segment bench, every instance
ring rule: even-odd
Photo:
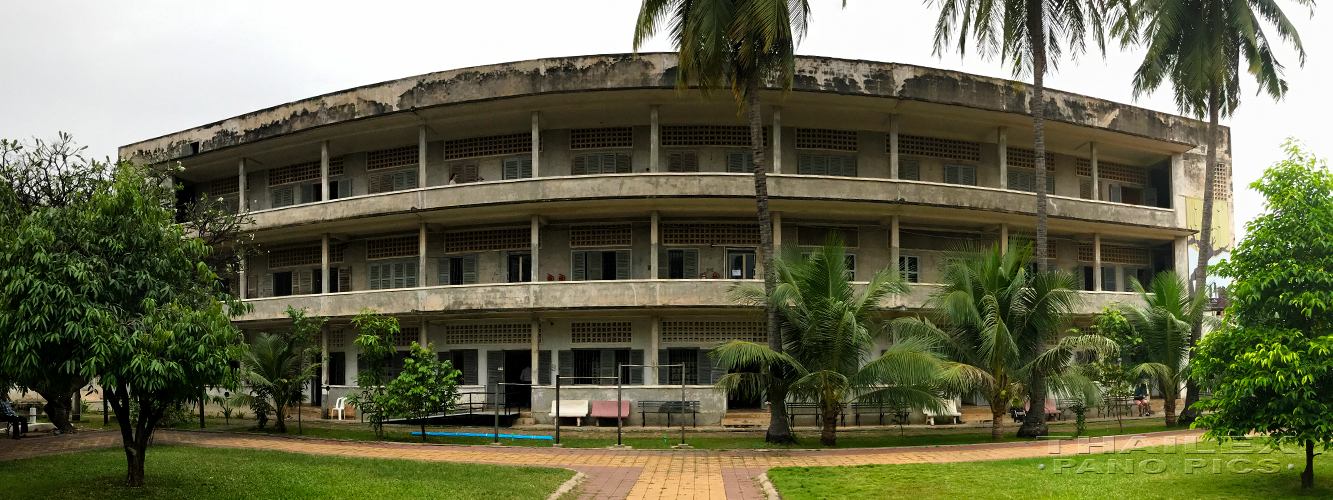
[[[795,417],[807,415],[814,417],[814,425],[818,426],[822,425],[822,410],[818,403],[802,402],[788,402],[786,405],[788,416],[789,424],[795,427]],[[840,408],[839,416],[841,426],[845,426],[846,411]]]
[[[620,405],[619,412],[617,412],[617,401],[592,401],[589,416],[593,418],[611,418],[622,419],[630,416],[630,402],[621,400]]]
[[[1102,406],[1098,408],[1098,413],[1099,417],[1104,414],[1109,417],[1115,414],[1123,416],[1129,416],[1133,410],[1134,404],[1131,397],[1104,397]]]
[[[1055,420],[1057,418],[1062,418],[1063,412],[1058,408],[1055,400],[1047,398],[1044,403],[1044,413],[1047,421]],[[1031,411],[1030,402],[1027,402],[1024,407],[1026,411]]]
[[[887,413],[893,417],[892,423],[898,425],[904,425],[909,423],[910,413],[910,409],[907,405],[895,403],[853,402],[851,405],[851,411],[854,416],[854,425],[861,426],[860,417],[864,410],[870,410],[865,413],[878,414],[878,425],[884,425],[884,417]]]
[[[641,413],[641,419],[643,422],[643,426],[647,426],[646,413],[666,414],[666,426],[671,427],[670,418],[671,414],[683,414],[687,412],[692,415],[693,422],[693,426],[697,428],[697,417],[700,407],[700,401],[639,401],[638,408]]]
[[[559,400],[559,415],[556,414],[556,401],[552,401],[550,413],[554,419],[559,418],[575,418],[578,426],[581,426],[582,419],[589,414],[589,400]]]
[[[926,419],[928,425],[936,425],[937,419],[945,418],[951,424],[961,424],[961,412],[957,409],[958,403],[953,400],[945,400],[945,410],[941,412],[926,411]]]

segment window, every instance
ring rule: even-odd
[[[410,260],[405,261],[374,263],[368,264],[368,289],[373,290],[418,287],[417,274],[417,262]]]
[[[975,166],[971,165],[965,165],[949,164],[945,166],[944,183],[976,186]]]
[[[473,162],[461,162],[450,165],[448,170],[449,174],[448,182],[454,184],[478,182],[480,179],[478,163]]]
[[[293,295],[293,274],[291,271],[273,273],[273,296],[288,296]]]
[[[574,365],[573,376],[576,377],[573,384],[594,385],[601,385],[601,360],[602,350],[595,350],[579,349],[573,351],[573,361]]]
[[[899,256],[899,269],[902,279],[910,283],[920,283],[920,271],[919,258],[916,256]]]
[[[532,144],[531,133],[521,133],[449,140],[444,142],[444,159],[449,160],[474,157],[510,154],[530,153]]]
[[[531,264],[531,254],[509,254],[507,257],[507,278],[510,283],[528,282],[532,281]]]
[[[477,255],[460,256],[440,258],[438,262],[437,278],[440,285],[461,285],[477,283]]]
[[[575,129],[570,130],[570,150],[608,148],[633,148],[633,132],[632,127],[609,127],[607,128]]]
[[[923,157],[941,158],[946,160],[969,161],[975,162],[980,161],[980,143],[976,142],[907,135],[899,135],[899,154]],[[887,148],[889,140],[885,142]]]
[[[728,251],[729,273],[730,279],[755,279],[756,271],[756,258],[754,250],[732,250]]]
[[[450,232],[445,234],[445,253],[455,253],[478,252],[497,250],[516,250],[529,248],[531,244],[531,227],[517,227],[515,228],[492,228],[476,230]]]
[[[660,145],[670,147],[749,147],[751,143],[751,129],[747,126],[705,125],[666,125],[661,127]],[[769,129],[764,127],[763,146],[768,147]]]
[[[920,172],[919,161],[914,159],[900,159],[899,164],[899,178],[905,180],[909,180],[920,181]]]
[[[594,280],[626,280],[631,279],[631,250],[580,250],[572,252],[572,271],[573,281]]]
[[[459,370],[462,374],[458,381],[459,385],[479,385],[478,376],[478,351],[475,349],[456,349],[437,353],[440,361],[450,361],[454,369]]]
[[[328,385],[346,385],[346,352],[330,352],[328,364]]]
[[[677,223],[662,224],[661,230],[662,240],[665,245],[696,245],[705,246],[718,245],[757,246],[760,242],[758,224],[696,223],[687,224]],[[624,244],[629,244],[627,239]],[[612,243],[607,246],[616,244]]]
[[[699,172],[699,162],[698,153],[694,151],[674,151],[668,153],[667,160],[667,172]]]
[[[295,186],[287,186],[272,190],[271,194],[272,198],[271,203],[272,208],[277,208],[295,205]]]
[[[1116,268],[1109,266],[1102,266],[1102,280],[1103,284],[1102,289],[1104,291],[1117,291],[1117,286]]]
[[[1009,189],[1030,192],[1035,192],[1035,173],[1008,170],[1007,175],[1007,184]],[[1055,181],[1053,176],[1048,173],[1046,180],[1047,194],[1054,194],[1055,190]]]
[[[727,173],[752,173],[754,169],[754,160],[752,152],[728,152],[726,158]]]
[[[560,368],[562,376],[574,376],[574,384],[595,385],[616,385],[616,367],[621,366],[620,382],[627,385],[641,385],[643,381],[643,367],[626,367],[622,365],[643,364],[643,351],[627,349],[576,349],[571,351],[560,351]],[[572,370],[566,367],[571,365]]]
[[[854,152],[858,150],[857,132],[852,130],[816,129],[799,128],[795,129],[795,149],[817,149],[834,150]]]
[[[670,367],[667,379],[658,382],[673,385],[679,385],[683,383],[687,385],[695,385],[699,384],[698,370],[699,348],[673,348],[667,350],[667,357],[664,361],[671,365],[684,365],[683,371],[681,367]],[[685,379],[682,381],[682,374]]]
[[[505,159],[503,163],[503,179],[507,180],[512,179],[532,178],[533,176],[531,156],[526,157],[517,157]]]
[[[339,180],[330,180],[328,183],[328,188],[330,200],[345,198],[352,196],[352,179],[341,179]]]
[[[629,153],[591,153],[574,155],[572,159],[571,175],[589,175],[619,173],[631,173],[631,157]]]
[[[798,158],[798,174],[805,175],[822,175],[855,177],[857,174],[856,157],[848,155],[820,154],[801,154]]]
[[[367,155],[367,170],[376,170],[418,164],[420,160],[419,156],[420,152],[418,143],[394,148],[369,152]]]
[[[416,169],[396,172],[370,174],[368,193],[372,194],[418,188],[417,187],[418,174]]]
[[[694,279],[699,278],[698,261],[698,249],[689,248],[691,249],[672,249],[667,251],[667,263],[666,270],[667,272],[666,279]]]
[[[1080,266],[1082,272],[1080,273],[1082,280],[1081,279],[1082,290],[1087,291],[1095,291],[1095,270],[1093,266]]]

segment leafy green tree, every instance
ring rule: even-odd
[[[1265,24],[1273,25],[1280,40],[1289,42],[1297,50],[1299,62],[1303,66],[1306,56],[1299,34],[1275,0],[1135,0],[1113,29],[1125,45],[1140,44],[1147,48],[1144,59],[1135,73],[1132,84],[1135,97],[1155,91],[1165,82],[1170,81],[1178,109],[1183,113],[1208,118],[1205,171],[1197,265],[1191,277],[1194,293],[1202,294],[1207,280],[1208,261],[1222,251],[1213,246],[1213,219],[1217,157],[1220,141],[1219,119],[1233,115],[1239,104],[1242,67],[1254,78],[1261,92],[1281,101],[1288,89],[1282,77],[1283,66],[1272,51],[1273,42],[1263,28]],[[1181,418],[1187,424],[1195,417],[1189,408],[1199,397],[1198,385],[1189,382],[1185,402],[1187,409]],[[1196,322],[1192,328],[1191,346],[1197,345],[1202,333],[1202,323]],[[1310,8],[1313,16],[1314,0],[1295,0],[1296,4]]]
[[[1308,464],[1301,476],[1303,489],[1313,486],[1313,460],[1316,444],[1327,450],[1333,442],[1333,242],[1326,236],[1333,233],[1333,179],[1325,161],[1303,150],[1299,143],[1289,140],[1285,146],[1289,158],[1273,165],[1250,187],[1266,197],[1265,212],[1246,224],[1246,236],[1228,258],[1217,265],[1219,275],[1233,279],[1228,291],[1232,302],[1225,313],[1232,325],[1204,338],[1194,361],[1193,377],[1212,384],[1212,398],[1199,400],[1194,406],[1202,414],[1193,425],[1210,429],[1207,436],[1221,439],[1253,433],[1266,434],[1281,443],[1304,444]]]
[[[1153,278],[1151,292],[1145,290],[1138,280],[1131,277],[1129,283],[1142,300],[1143,304],[1127,304],[1123,306],[1124,315],[1135,334],[1142,339],[1143,351],[1145,359],[1128,370],[1130,376],[1137,380],[1147,378],[1154,382],[1163,397],[1165,423],[1169,428],[1176,425],[1176,401],[1190,373],[1190,333],[1195,322],[1202,321],[1208,298],[1203,294],[1189,295],[1186,279],[1170,271],[1164,271]]]
[[[678,53],[677,88],[682,91],[694,85],[706,95],[712,90],[728,88],[746,112],[751,134],[751,150],[760,237],[758,264],[763,270],[765,290],[771,297],[777,285],[774,261],[775,248],[766,180],[766,163],[759,87],[771,80],[779,81],[784,91],[791,89],[794,76],[795,48],[806,31],[810,9],[807,0],[644,0],[636,23],[633,45],[635,51],[664,28]],[[794,442],[785,411],[786,388],[776,382],[766,388],[771,406],[766,441],[783,444]],[[771,301],[764,301],[770,348],[779,354],[783,348],[780,341],[778,312]],[[768,378],[771,383],[788,378],[780,375]]]
[[[262,429],[269,413],[275,415],[275,430],[286,433],[285,418],[288,409],[304,401],[303,391],[318,372],[321,365],[315,340],[327,318],[310,318],[305,315],[305,308],[298,310],[288,306],[287,313],[294,323],[289,332],[258,335],[242,358],[242,378],[250,392],[243,400],[248,403],[257,418]]]
[[[1036,0],[929,0],[940,8],[934,39],[934,53],[940,55],[954,44],[960,55],[965,55],[970,41],[985,58],[998,54],[1002,63],[1011,64],[1015,79],[1030,74],[1033,80],[1028,103],[1033,120],[1034,180],[1036,199],[1036,216],[1035,253],[1038,270],[1047,271],[1048,239],[1048,216],[1046,148],[1044,134],[1044,120],[1047,104],[1044,94],[1044,78],[1048,70],[1057,67],[1059,59],[1067,51],[1074,59],[1085,50],[1087,37],[1092,36],[1100,51],[1104,52],[1105,17],[1108,10],[1120,4],[1120,0],[1067,0],[1055,2]],[[1044,416],[1037,412],[1029,412],[1019,432],[1020,436],[1039,436],[1047,434]],[[1046,397],[1040,371],[1030,373],[1035,378],[1028,382],[1035,389],[1030,395],[1034,407],[1044,407]]]
[[[1095,402],[1097,390],[1087,376],[1069,365],[1078,350],[1090,350],[1104,354],[1115,353],[1115,344],[1101,335],[1085,334],[1053,338],[1074,311],[1080,297],[1072,288],[1074,277],[1062,271],[1029,273],[1027,264],[1031,259],[1031,246],[1012,244],[1006,253],[995,244],[984,250],[972,250],[961,253],[946,269],[942,288],[929,299],[927,307],[934,310],[935,321],[919,317],[907,317],[895,321],[900,333],[910,337],[925,337],[939,343],[949,359],[968,368],[957,372],[973,374],[958,380],[968,382],[965,389],[979,391],[990,404],[992,415],[992,438],[999,441],[1003,436],[1004,417],[1013,396],[1029,395],[1030,413],[1043,414],[1044,398],[1034,397],[1050,389],[1081,397],[1086,402]],[[1041,373],[1042,387],[1025,385],[1034,371]]]
[[[461,375],[460,371],[454,369],[450,361],[440,361],[433,352],[433,344],[424,348],[414,341],[411,346],[409,355],[404,361],[403,372],[386,386],[384,410],[390,416],[414,419],[420,424],[423,443],[426,439],[426,419],[432,415],[446,413],[454,409],[459,397],[457,390],[457,378]]]
[[[817,402],[821,413],[821,445],[836,446],[836,421],[845,403],[855,400],[905,404],[911,407],[939,410],[943,405],[939,398],[942,363],[930,350],[931,344],[917,339],[897,342],[877,358],[874,354],[875,338],[885,336],[888,324],[876,314],[884,297],[904,294],[909,290],[896,271],[886,268],[876,273],[860,291],[850,282],[843,243],[835,237],[807,258],[796,256],[775,262],[779,283],[771,297],[782,317],[784,352],[777,352],[770,347],[736,340],[715,349],[710,354],[721,366],[735,370],[719,379],[717,387],[726,391],[759,392],[767,381],[764,377],[773,372],[790,374],[790,394],[799,399]],[[758,304],[771,296],[750,283],[733,286],[731,293],[739,302]],[[746,372],[752,366],[768,368],[760,373]]]
[[[351,322],[360,332],[354,343],[359,349],[359,365],[365,367],[357,373],[358,393],[350,395],[347,402],[365,415],[378,438],[383,437],[383,424],[388,414],[384,404],[386,391],[386,369],[396,352],[392,338],[399,333],[400,327],[396,318],[387,317],[374,310],[364,308]]]

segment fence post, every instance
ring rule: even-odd
[[[559,372],[554,369],[555,373],[553,373],[555,380],[555,398],[554,403],[555,413],[554,417],[555,427],[555,442],[554,447],[562,447],[560,439],[560,379]]]

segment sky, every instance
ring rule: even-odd
[[[67,131],[95,158],[115,156],[117,147],[287,102],[362,85],[442,70],[537,58],[629,52],[639,3],[633,0],[517,0],[421,2],[378,0],[374,2],[318,1],[46,1],[0,0],[0,139],[50,138]],[[1252,81],[1245,80],[1240,110],[1224,123],[1232,128],[1237,234],[1244,234],[1243,222],[1262,211],[1262,197],[1245,187],[1284,155],[1280,147],[1288,136],[1303,140],[1317,153],[1333,155],[1329,135],[1333,104],[1319,83],[1333,80],[1333,33],[1317,28],[1329,18],[1287,1],[1279,2],[1302,36],[1308,58],[1303,68],[1285,43],[1277,52],[1291,90],[1281,103],[1256,94]],[[809,33],[797,50],[801,54],[913,64],[1011,78],[1007,66],[950,51],[941,57],[933,55],[933,32],[938,8],[918,1],[862,0],[814,0]],[[1175,113],[1169,88],[1134,101],[1129,83],[1143,53],[1111,46],[1104,58],[1099,52],[1061,61],[1058,70],[1047,78],[1048,87]],[[666,40],[651,40],[643,51],[671,51]]]

